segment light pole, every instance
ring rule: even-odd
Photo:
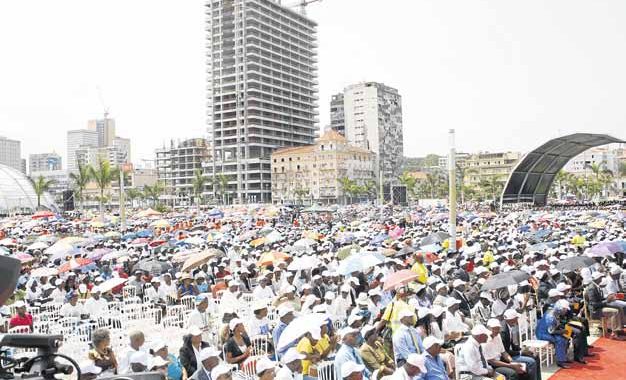
[[[452,250],[456,251],[456,217],[457,213],[456,194],[456,175],[455,171],[456,167],[455,159],[456,154],[455,149],[455,129],[449,129],[449,146],[450,148],[448,161],[449,179],[449,232],[450,236],[449,245],[449,251]]]

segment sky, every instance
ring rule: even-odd
[[[552,137],[577,132],[604,133],[626,139],[626,2],[622,0],[447,0],[323,0],[306,8],[309,16],[318,22],[320,127],[329,124],[329,98],[350,84],[362,81],[379,81],[398,89],[403,98],[404,150],[408,157],[447,152],[447,133],[450,128],[456,129],[457,150],[467,152],[494,150],[530,151]],[[22,141],[22,154],[55,151],[66,158],[66,130],[85,128],[88,119],[101,117],[105,107],[116,120],[118,135],[132,139],[132,158],[135,163],[154,158],[154,150],[170,140],[206,136],[204,1],[198,0],[62,0],[0,1],[0,135]],[[300,0],[283,0],[285,4]]]

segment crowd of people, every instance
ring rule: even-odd
[[[537,352],[537,341],[554,346],[556,365],[564,369],[593,355],[587,340],[598,320],[602,334],[621,340],[626,319],[624,253],[626,249],[625,212],[616,206],[498,212],[462,212],[458,217],[456,242],[449,235],[445,209],[397,208],[378,209],[370,206],[315,208],[306,213],[287,208],[257,206],[181,214],[141,213],[122,233],[114,220],[106,220],[17,217],[3,221],[1,245],[6,254],[22,259],[23,271],[11,302],[1,308],[3,332],[57,333],[65,328],[86,332],[76,346],[84,379],[157,370],[169,379],[227,380],[233,377],[288,380],[306,378],[361,380],[487,378],[540,380],[546,365]],[[174,334],[160,333],[162,328],[174,329]]]

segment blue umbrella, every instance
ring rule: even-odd
[[[383,263],[385,259],[382,255],[378,254],[368,253],[358,253],[350,256],[341,262],[336,272],[345,276],[350,274],[354,272],[362,272],[366,269],[374,266]]]
[[[208,216],[216,218],[223,218],[224,216],[224,212],[218,209],[211,209],[207,214]]]
[[[123,240],[132,240],[138,237],[137,236],[135,233],[126,233],[128,234],[124,234],[121,238]]]
[[[605,257],[614,256],[615,252],[620,252],[622,248],[620,245],[615,242],[602,242],[589,249],[587,255],[591,257]]]
[[[382,233],[373,238],[371,241],[372,244],[379,244],[389,238],[390,237],[386,234]]]
[[[136,233],[136,237],[141,238],[148,238],[152,236],[153,234],[151,230],[147,229],[145,230],[143,230]]]

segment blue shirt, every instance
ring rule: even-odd
[[[552,341],[552,334],[555,329],[558,325],[558,320],[554,315],[552,310],[547,311],[543,317],[537,322],[536,331],[536,336],[538,339]]]
[[[167,355],[169,362],[170,362],[167,369],[167,375],[168,379],[175,380],[180,380],[182,377],[183,372],[182,371],[182,367],[180,363],[176,357],[172,354],[171,353]]]
[[[393,344],[393,349],[396,362],[401,359],[405,361],[410,353],[419,353],[424,352],[421,337],[415,328],[404,325],[401,325],[394,334],[392,338]]]
[[[350,361],[354,362],[361,365],[365,365],[361,357],[359,352],[353,347],[344,344],[343,343],[337,352],[335,357],[334,362],[336,373],[336,379],[342,379],[341,372],[342,365]],[[369,370],[365,367],[363,374],[363,380],[369,380],[371,374]]]
[[[447,370],[443,361],[439,355],[432,357],[428,352],[424,352],[425,365],[427,372],[420,375],[420,380],[448,380]]]
[[[280,337],[287,326],[288,325],[281,321],[279,323],[274,330],[272,336],[276,346],[278,345]],[[296,341],[290,343],[284,347],[277,351],[278,355],[283,355],[289,348],[293,347],[297,344],[298,340],[294,340]]]

